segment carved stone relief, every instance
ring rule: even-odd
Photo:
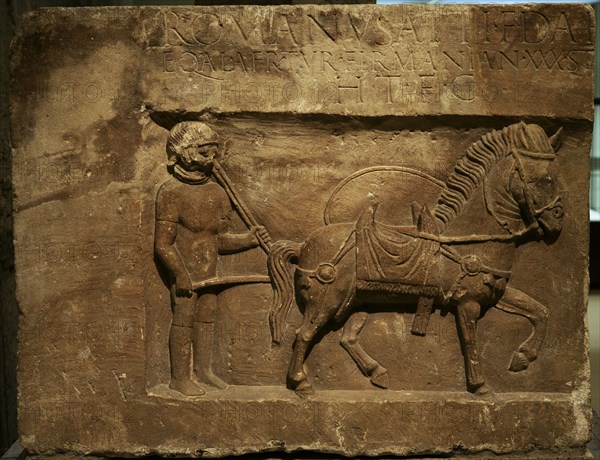
[[[387,370],[365,352],[358,342],[358,335],[366,323],[368,312],[378,303],[395,305],[412,304],[417,306],[411,333],[424,336],[435,302],[447,309],[454,308],[466,371],[467,390],[483,395],[489,391],[482,373],[477,345],[477,322],[487,309],[494,307],[529,319],[534,329],[530,337],[515,351],[509,369],[515,372],[525,370],[537,356],[546,332],[548,309],[520,290],[508,286],[516,246],[533,241],[554,242],[561,232],[564,213],[553,162],[561,141],[561,129],[549,138],[539,126],[521,122],[487,134],[477,141],[457,163],[444,185],[438,184],[441,193],[431,209],[414,201],[410,204],[413,222],[407,226],[394,226],[375,220],[379,201],[371,191],[367,195],[371,202],[365,206],[356,222],[329,223],[330,208],[325,208],[325,226],[312,233],[305,242],[279,241],[273,246],[269,259],[269,270],[276,293],[270,321],[274,343],[281,343],[281,324],[296,297],[304,312],[304,319],[296,334],[293,353],[287,377],[289,386],[301,395],[313,391],[304,369],[305,356],[313,340],[330,321],[340,322],[343,326],[341,345],[375,386],[389,388]],[[466,224],[460,222],[461,212],[476,191],[483,196],[484,208],[472,210]],[[338,186],[336,192],[348,187],[355,177],[394,169],[383,167],[359,172]],[[407,169],[403,173],[413,176],[416,191],[420,181],[439,182],[427,175]],[[408,208],[409,202],[398,202],[395,209]],[[328,200],[328,205],[335,204],[335,194]],[[479,249],[484,244],[486,248],[483,255]]]
[[[245,453],[307,450],[346,455],[479,455],[483,451],[510,459],[555,454],[584,459],[589,422],[586,303],[588,156],[591,139],[593,16],[587,7],[570,5],[379,7],[370,5],[103,9],[40,11],[28,18],[15,45],[13,112],[16,256],[21,315],[21,440],[31,452],[215,457]]]

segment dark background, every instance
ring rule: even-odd
[[[600,222],[591,222],[590,225],[590,253],[589,251],[590,265],[589,269],[590,275],[590,289],[600,289]]]

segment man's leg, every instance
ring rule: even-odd
[[[215,327],[214,327],[217,305],[217,295],[214,293],[204,293],[199,296],[196,309],[196,314],[194,324],[194,368],[198,380],[209,385],[222,389],[228,386],[226,383],[212,372],[211,366],[214,340]]]
[[[169,343],[171,370],[171,377],[170,388],[188,396],[199,396],[205,393],[203,389],[196,383],[191,380],[191,367],[192,345],[194,310],[197,299],[197,294],[189,298],[172,296],[173,305],[173,319],[170,332]]]

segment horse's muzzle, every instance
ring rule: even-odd
[[[538,217],[537,221],[543,233],[543,241],[547,244],[552,244],[557,240],[562,230],[564,213],[562,206],[558,206],[544,212]]]

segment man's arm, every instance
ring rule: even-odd
[[[190,278],[185,267],[182,259],[175,245],[175,241],[177,233],[177,224],[170,222],[157,220],[155,226],[155,251],[160,259],[170,272],[175,279],[177,295],[181,295],[190,296],[192,292],[192,286]]]
[[[178,228],[176,207],[170,202],[169,197],[165,197],[162,188],[157,195],[154,246],[155,252],[159,258],[169,271],[175,280],[177,295],[192,296],[192,289],[191,280],[175,244]]]
[[[258,246],[259,243],[252,232],[248,231],[243,233],[236,234],[230,233],[219,234],[218,243],[218,250],[220,254],[227,254],[234,253],[253,248]]]
[[[175,277],[180,277],[186,273],[185,267],[181,258],[175,246],[175,241],[177,233],[177,224],[170,222],[157,220],[155,227],[155,251],[156,253],[164,264]]]
[[[239,252],[257,247],[259,244],[257,237],[257,233],[264,237],[268,238],[268,234],[263,227],[254,227],[247,232],[237,233],[230,233],[229,228],[230,228],[231,216],[233,213],[229,198],[223,189],[221,189],[222,195],[222,203],[221,216],[219,225],[218,250],[219,254],[229,254]]]

